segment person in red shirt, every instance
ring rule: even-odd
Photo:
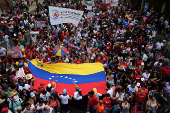
[[[48,63],[49,65],[50,61],[50,57],[49,59],[47,54],[45,57],[45,59],[43,59],[43,63]]]
[[[103,98],[103,103],[105,106],[105,108],[110,109],[112,108],[111,101],[112,99],[113,101],[113,97],[110,97],[110,94],[108,93],[107,92],[106,97]]]
[[[29,48],[28,51],[26,53],[26,59],[32,59],[32,53],[33,53]]]
[[[135,74],[136,72],[140,73],[140,70],[137,66],[135,70],[134,68],[133,71]]]
[[[95,113],[97,111],[93,108],[97,105],[97,98],[94,94],[94,91],[90,91],[89,93],[88,91],[88,101],[87,112],[93,111],[91,112]]]
[[[60,57],[58,61],[55,62],[58,63],[64,63],[64,62]]]
[[[61,34],[61,41],[63,41],[66,37],[69,38],[70,37],[68,33],[67,33],[65,29],[64,33]]]
[[[170,74],[170,66],[169,68],[170,64],[169,62],[166,66],[167,67],[163,67],[161,70],[161,78],[165,78],[167,74]]]
[[[148,94],[148,90],[146,89],[144,85],[142,87],[138,88],[138,92],[141,92],[141,90],[144,90],[144,93],[147,94]]]
[[[4,63],[8,63],[6,62],[11,63],[15,63],[13,59],[9,53],[9,56],[8,56],[4,59],[3,60]]]
[[[106,48],[106,52],[109,53],[111,48],[111,47],[109,43],[107,43]]]
[[[82,62],[81,58],[79,56],[78,59],[77,59],[73,62],[76,64],[81,64]]]
[[[121,65],[125,68],[129,67],[128,66],[126,62],[125,63],[125,59],[122,63],[119,64]]]
[[[136,94],[136,98],[137,98],[138,105],[143,105],[146,97],[146,93],[145,95],[143,88],[141,91]]]
[[[108,58],[104,52],[104,55],[101,57],[103,57],[103,61],[104,59],[108,64]]]
[[[140,76],[138,71],[137,73],[136,71],[135,76],[136,82],[139,82],[141,78],[141,74]]]
[[[140,64],[144,61],[142,60],[140,60],[139,57],[136,61],[136,67],[140,65],[142,65]]]

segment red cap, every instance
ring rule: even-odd
[[[92,55],[92,53],[89,54]]]
[[[5,35],[5,33],[2,33],[2,35]]]
[[[63,42],[60,43],[63,44]]]
[[[94,52],[94,50],[91,50],[91,52]]]
[[[44,52],[44,50],[41,51]]]
[[[142,39],[142,37],[138,38],[141,39]]]
[[[4,108],[1,110],[1,113],[4,113],[8,111],[8,107]]]
[[[97,51],[100,51],[100,49],[97,49]]]
[[[33,49],[36,50],[36,48]]]

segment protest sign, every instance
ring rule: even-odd
[[[49,13],[51,25],[55,25],[65,23],[72,23],[76,26],[77,26],[84,12],[84,11],[75,10],[66,8],[62,8],[58,7],[49,6]]]
[[[45,21],[35,21],[35,26],[38,27],[45,27]]]
[[[89,6],[95,6],[94,1],[95,0],[89,1],[83,0],[82,3],[82,5]]]
[[[38,35],[39,33],[39,31],[30,31],[30,35]]]

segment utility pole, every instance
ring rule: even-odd
[[[142,0],[141,5],[141,13],[143,13],[144,1],[145,0]]]

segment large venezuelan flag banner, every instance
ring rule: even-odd
[[[73,81],[79,86],[81,90],[83,95],[87,94],[90,91],[94,88],[97,88],[97,91],[100,93],[104,94],[105,92],[106,81],[105,72],[103,67],[101,63],[92,63],[74,64],[63,63],[49,64],[45,64],[42,66],[37,65],[38,58],[28,63],[28,67],[32,72],[36,80],[34,84],[37,88],[40,83],[44,82],[46,87],[48,83],[51,83],[55,80],[53,79],[58,80],[57,84],[55,85],[57,86],[55,90],[56,91],[60,94],[62,94],[63,89],[65,89],[67,90],[67,94],[72,95],[74,94],[75,90],[75,86],[72,81]]]

